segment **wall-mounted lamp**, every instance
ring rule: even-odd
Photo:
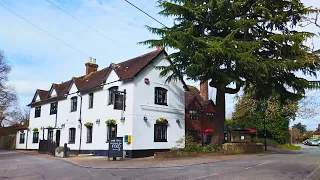
[[[143,119],[146,123],[147,122],[148,118],[145,116],[144,115]]]
[[[178,118],[177,117],[176,121],[179,125],[180,122],[180,119]]]
[[[43,130],[45,128],[41,127],[40,126],[40,130]]]
[[[65,124],[61,124],[61,128],[65,128]]]
[[[120,119],[121,121],[125,121],[125,117],[121,117]]]
[[[78,128],[80,129],[81,128],[81,124],[78,124]]]
[[[100,119],[97,119],[96,122],[96,124],[100,124]]]

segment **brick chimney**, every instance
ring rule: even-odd
[[[320,124],[318,124],[318,131],[320,131]]]
[[[209,92],[207,91],[209,91],[208,87],[209,89],[208,85],[208,81],[204,81],[206,82],[201,82],[200,85],[200,96],[204,98],[205,100],[209,100],[208,94]]]
[[[89,60],[90,61],[85,64],[86,68],[86,75],[88,75],[93,72],[96,72],[98,69],[98,65],[96,63],[96,59],[94,59],[90,57]]]

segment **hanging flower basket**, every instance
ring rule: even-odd
[[[35,132],[38,132],[38,128],[33,128],[34,133]]]
[[[164,118],[160,118],[156,120],[156,124],[160,124],[167,125],[168,124],[168,120]]]
[[[48,126],[47,129],[53,129],[53,127],[52,126]]]
[[[110,119],[106,121],[106,125],[110,126],[111,125],[116,125],[116,123],[117,125],[116,120],[112,119]]]
[[[88,122],[84,124],[84,126],[89,127],[93,127],[93,123],[89,122]]]

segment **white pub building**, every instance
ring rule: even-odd
[[[185,136],[185,84],[183,81],[166,83],[166,79],[159,76],[160,70],[153,68],[156,66],[167,66],[170,62],[164,59],[167,54],[161,47],[156,50],[141,56],[116,64],[112,64],[104,69],[98,70],[98,66],[95,59],[91,59],[85,64],[86,68],[86,75],[79,77],[74,77],[68,81],[58,84],[53,84],[49,90],[37,90],[30,104],[30,120],[28,128],[17,131],[16,149],[38,150],[40,140],[50,140],[56,142],[59,146],[63,146],[66,142],[72,153],[93,154],[103,156],[108,156],[108,142],[111,137],[124,137],[124,152],[126,156],[131,158],[138,157],[151,156],[154,152],[165,151],[169,150],[176,145],[176,141]]]

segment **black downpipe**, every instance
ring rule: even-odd
[[[29,130],[27,128],[26,132],[27,130],[26,141],[25,139],[26,143],[26,149],[27,151],[28,139],[28,132]]]
[[[57,121],[58,107],[58,103],[57,101],[56,111],[55,124],[55,128],[57,128]]]
[[[41,140],[45,140],[44,137],[44,130],[45,132],[44,126],[42,130],[43,132],[43,139]]]
[[[80,154],[81,149],[82,135],[82,118],[81,120],[82,116],[82,95],[78,95],[80,98],[80,116],[78,122],[79,120],[80,126],[80,138],[79,149],[78,154]]]

